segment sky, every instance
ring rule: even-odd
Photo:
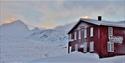
[[[68,24],[73,22],[77,22],[81,17],[83,17],[87,16],[92,19],[97,19],[97,16],[102,16],[103,20],[112,21],[120,21],[125,20],[125,0],[0,0],[0,25],[3,24],[12,22],[16,20],[21,20],[25,23],[30,27],[34,27],[45,28],[53,28],[57,26],[62,25]]]

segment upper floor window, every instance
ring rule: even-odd
[[[74,35],[74,40],[78,39],[77,38],[77,32],[75,30]]]
[[[108,35],[109,37],[113,36],[113,28],[112,27],[108,27]]]
[[[90,37],[93,37],[93,29],[95,28],[91,27],[90,30]]]
[[[78,33],[78,39],[81,39],[81,30],[79,30]]]
[[[88,37],[87,36],[87,28],[85,28],[84,31],[84,38]]]
[[[74,34],[71,34],[70,32],[69,37],[69,41],[73,41],[74,39]]]

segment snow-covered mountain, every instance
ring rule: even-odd
[[[30,34],[29,39],[37,40],[46,42],[50,43],[54,43],[55,45],[55,43],[59,44],[59,43],[63,44],[66,44],[68,41],[68,37],[67,33],[71,28],[72,26],[73,28],[74,23],[70,24],[68,24],[63,26],[59,26],[53,29],[40,30],[36,29],[36,30],[37,31],[33,30],[35,32],[31,33],[31,36]],[[57,42],[58,42],[58,43],[57,43]]]
[[[125,21],[121,21],[118,23],[125,23]]]
[[[27,28],[27,24],[26,26],[21,20],[17,20],[13,22],[8,24],[4,24],[0,26],[0,35],[4,36],[13,37],[22,37],[23,35],[23,38],[25,34],[26,35],[29,31],[28,26]]]
[[[18,20],[11,23],[7,24],[5,24],[0,26],[0,59],[1,57],[0,62],[3,63],[11,63],[18,62],[16,63],[22,62],[34,60],[39,58],[52,57],[59,56],[67,54],[66,42],[64,41],[67,41],[67,37],[66,33],[68,28],[67,26],[71,27],[70,26],[70,25],[65,26],[61,26],[57,27],[54,29],[42,29],[42,30],[38,28],[32,29],[34,30],[30,30],[26,27],[28,26],[24,24],[21,20]]]

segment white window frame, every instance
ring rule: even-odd
[[[81,30],[79,30],[78,33],[78,39],[81,39]]]
[[[94,32],[93,34],[94,28],[92,27],[90,27],[90,37],[93,37]]]
[[[69,34],[69,41],[73,41],[75,39],[72,39],[72,34]]]
[[[94,52],[94,41],[91,41],[90,44],[90,52]]]
[[[114,43],[109,41],[110,42],[107,42],[108,53],[109,52],[114,52]]]
[[[108,34],[109,38],[113,36],[113,27],[108,27]]]
[[[74,40],[77,40],[77,32],[75,30],[74,35]]]
[[[84,31],[84,38],[87,38],[87,28],[85,28]]]

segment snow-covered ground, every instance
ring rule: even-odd
[[[98,55],[94,53],[85,53],[85,54],[78,52],[73,52],[73,53],[62,56],[56,57],[47,58],[35,60],[34,60],[26,63],[124,63],[125,61],[125,56],[120,56],[108,58],[103,59],[99,59]]]

